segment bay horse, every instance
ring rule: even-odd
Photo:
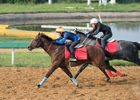
[[[29,45],[27,48],[31,51],[32,50],[39,47],[42,47],[46,53],[48,53],[51,58],[52,65],[49,70],[48,72],[42,80],[36,87],[35,85],[35,88],[39,88],[46,80],[55,70],[59,67],[67,74],[76,85],[77,86],[78,86],[78,82],[77,81],[72,75],[68,68],[69,61],[67,60],[69,59],[65,59],[65,44],[62,45],[62,44],[53,43],[53,39],[51,39],[51,38],[47,36],[42,33],[39,33],[33,40]],[[109,77],[104,70],[101,69],[106,69],[110,70],[114,72],[117,72],[113,67],[108,65],[108,64],[105,63],[105,54],[103,50],[102,49],[102,48],[95,46],[86,46],[87,52],[87,59],[85,60],[79,60],[75,62],[71,62],[71,67],[80,65],[85,63],[86,65],[86,63],[94,65],[99,68],[100,68],[103,73],[104,73],[107,78],[107,80],[111,79]]]
[[[139,67],[140,65],[139,52],[140,48],[140,44],[137,42],[133,42],[122,40],[118,40],[120,41],[117,41],[119,46],[119,50],[117,52],[113,53],[108,53],[110,52],[106,53],[109,55],[106,57],[106,61],[112,60],[115,59],[122,59],[127,61],[132,62],[138,65]],[[93,36],[93,37],[91,36],[87,38],[86,34],[83,33],[79,31],[76,31],[76,33],[80,38],[80,43],[83,43],[83,45],[91,46],[95,46],[96,44],[96,40],[99,38],[97,38]],[[88,63],[84,64],[83,65],[75,76],[76,79],[77,77],[88,65]],[[110,74],[110,76],[114,77],[116,75],[114,75],[108,70]],[[108,62],[107,62],[108,64],[110,63]],[[105,49],[104,51],[106,52]]]

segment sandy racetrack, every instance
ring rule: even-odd
[[[41,88],[37,89],[33,87],[38,84],[43,78],[46,74],[49,69],[50,68],[30,68],[6,67],[0,68],[0,100],[52,100],[139,100],[140,96],[140,67],[134,66],[131,67],[115,67],[117,70],[128,75],[129,76],[121,77],[117,76],[115,77],[110,79],[110,82],[106,82],[105,79],[106,79],[102,72],[97,68],[95,67],[88,67],[81,73],[77,79],[79,83],[79,87],[76,87],[75,84],[66,82],[70,79],[61,69],[57,69],[47,80]],[[70,69],[70,70],[74,76],[75,75],[80,67],[75,67]]]
[[[129,75],[125,77],[121,77],[117,76],[113,78],[111,78],[110,82],[106,82],[105,80],[105,76],[103,74],[98,68],[94,67],[89,67],[84,70],[77,79],[79,83],[79,87],[77,87],[72,83],[68,83],[66,82],[70,79],[69,78],[61,69],[57,69],[48,79],[40,89],[35,89],[34,86],[38,84],[42,79],[45,75],[48,70],[48,68],[25,68],[3,67],[5,68],[0,68],[0,100],[5,100],[3,99],[10,100],[31,100],[29,99],[36,100],[123,100],[139,100],[140,96],[140,68],[138,67],[114,67],[121,72],[124,72]],[[71,72],[75,75],[79,68],[79,67],[71,68]]]

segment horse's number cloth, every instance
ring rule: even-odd
[[[106,50],[111,53],[119,51],[118,50],[118,42],[116,40],[113,42],[108,42],[105,47],[105,51]],[[96,45],[101,47],[101,46],[97,40],[96,41]]]
[[[80,48],[77,48],[75,51],[75,55],[77,58],[77,60],[86,60],[87,58],[87,50],[85,46],[84,46]],[[66,48],[65,46],[65,59],[69,59],[70,57],[70,53]]]

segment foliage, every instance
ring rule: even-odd
[[[59,12],[63,13],[78,12],[87,12],[85,13],[90,12],[123,12],[140,11],[140,7],[138,3],[137,4],[135,3],[125,5],[127,4],[117,4],[117,3],[112,5],[108,3],[107,6],[102,5],[100,6],[99,7],[99,3],[92,3],[91,6],[88,6],[87,3],[61,3],[57,4],[59,3],[54,3],[50,5],[47,3],[39,4],[35,4],[30,3],[26,4],[0,4],[0,14],[15,13],[15,14],[18,13],[54,13],[52,12],[57,13],[61,13]],[[72,8],[69,8],[70,7]]]
[[[11,4],[20,3],[26,3],[24,4],[31,3],[35,4],[40,3],[44,3],[49,1],[47,0],[0,0],[0,3],[13,3]],[[88,2],[85,0],[86,1],[81,0],[52,0],[53,3],[79,3]],[[117,3],[125,3],[123,4],[130,3],[137,3],[140,1],[138,0],[116,0]]]
[[[49,0],[0,0],[0,3],[14,3],[12,4],[19,3],[36,3],[34,4],[39,3],[44,3],[48,1]]]
[[[138,0],[116,0],[117,3],[123,3],[125,4],[128,3],[126,4],[131,3],[138,3],[140,1]]]

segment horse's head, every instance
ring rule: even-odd
[[[42,39],[41,41],[42,37],[42,34],[40,32],[32,41],[27,48],[29,49],[27,50],[31,50],[30,51],[41,46],[42,44]]]

